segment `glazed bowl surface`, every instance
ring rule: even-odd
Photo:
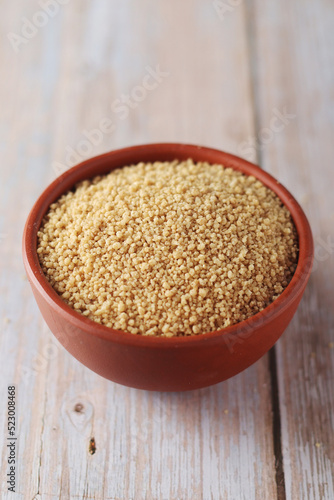
[[[93,371],[110,380],[128,386],[148,390],[171,391],[190,390],[208,386],[230,378],[253,364],[273,346],[287,327],[296,311],[303,294],[312,269],[314,249],[311,229],[303,210],[294,198],[277,180],[254,164],[219,150],[193,145],[164,143],[135,146],[113,151],[87,160],[65,172],[47,187],[35,203],[26,222],[23,238],[23,258],[26,272],[39,308],[47,324],[60,343],[77,359]],[[37,251],[37,234],[44,216],[50,205],[79,181],[108,173],[114,169],[141,162],[184,160],[189,159],[221,164],[255,177],[275,192],[290,212],[297,230],[299,243],[299,255],[297,268],[291,282],[280,296],[262,311],[242,322],[218,331],[186,337],[149,337],[118,331],[97,323],[76,312],[64,302],[48,282],[40,266]]]

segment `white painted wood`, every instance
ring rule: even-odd
[[[297,314],[288,330],[277,345],[277,359],[282,432],[282,445],[286,493],[286,499],[328,500],[334,498],[334,422],[333,418],[334,398],[333,386],[334,374],[334,322],[333,307],[334,239],[333,235],[334,207],[332,192],[334,177],[332,161],[334,128],[333,88],[334,74],[334,39],[333,35],[334,7],[330,2],[305,2],[300,1],[271,4],[256,1],[252,15],[254,42],[253,61],[257,77],[255,82],[258,110],[258,130],[268,126],[272,117],[272,110],[276,108],[296,115],[260,152],[263,167],[273,173],[296,195],[309,216],[314,234],[316,249],[315,265],[309,286]]]
[[[0,47],[2,74],[0,81],[1,188],[0,249],[1,321],[3,325],[0,338],[1,396],[5,403],[7,385],[17,384],[18,420],[17,499],[186,499],[196,500],[277,498],[271,403],[271,377],[267,356],[242,374],[217,386],[188,393],[153,393],[126,388],[102,379],[78,363],[54,340],[38,312],[21,264],[21,236],[26,215],[40,192],[60,169],[70,166],[66,159],[69,150],[83,158],[81,141],[105,119],[113,121],[114,131],[104,134],[87,156],[127,145],[158,141],[173,141],[199,143],[241,154],[249,151],[249,141],[261,128],[268,127],[275,112],[286,108],[297,116],[261,151],[262,165],[280,178],[305,204],[318,236],[328,237],[333,209],[329,194],[331,145],[330,62],[333,53],[328,48],[331,8],[327,2],[286,5],[255,3],[253,10],[236,1],[220,18],[213,3],[200,0],[157,2],[150,0],[126,0],[122,2],[71,0],[15,54],[6,36],[9,31],[21,32],[23,16],[31,20],[41,7],[37,0],[6,2],[0,22],[4,42]],[[332,255],[318,268],[296,320],[277,347],[286,498],[331,499],[332,427],[333,394],[330,389],[333,351],[329,346],[332,321],[330,302],[333,290],[328,271],[333,262]],[[113,102],[142,84],[145,76],[159,65],[165,76],[125,118],[110,108]],[[1,498],[14,498],[6,493],[5,411],[0,413]],[[322,180],[313,168],[318,159],[326,174]],[[309,74],[308,53],[318,73]],[[89,454],[89,443],[94,436],[97,452]],[[254,34],[252,50],[248,33]],[[289,51],[281,40],[289,40]],[[253,88],[251,74],[257,76]]]

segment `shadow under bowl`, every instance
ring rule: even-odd
[[[33,206],[26,223],[23,238],[23,258],[26,272],[39,308],[47,324],[60,343],[78,360],[93,371],[110,380],[131,387],[148,390],[171,391],[193,390],[215,384],[233,376],[250,366],[265,354],[276,342],[289,324],[300,302],[312,269],[314,251],[312,233],[305,214],[295,199],[278,181],[255,165],[235,156],[214,149],[192,145],[163,143],[136,146],[114,151],[85,161],[65,172],[47,187]],[[291,213],[299,237],[299,256],[297,268],[291,281],[282,294],[271,304],[262,311],[242,322],[221,330],[195,336],[170,338],[148,337],[115,330],[95,322],[76,312],[64,302],[48,282],[40,266],[37,251],[37,232],[50,205],[79,181],[108,173],[114,169],[127,165],[142,162],[184,160],[189,159],[221,164],[257,178],[265,185],[275,192]]]

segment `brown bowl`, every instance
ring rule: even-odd
[[[115,382],[132,387],[151,390],[170,391],[190,390],[211,385],[229,378],[245,369],[255,362],[269,350],[283,333],[295,313],[304,291],[311,272],[314,250],[311,230],[305,214],[295,199],[278,181],[255,165],[235,156],[216,150],[192,145],[176,144],[150,144],[117,150],[85,161],[67,171],[54,181],[41,195],[31,210],[25,226],[23,240],[23,256],[25,268],[37,303],[44,318],[51,330],[63,346],[78,360],[95,372]],[[37,233],[42,220],[50,205],[79,181],[101,174],[106,174],[116,168],[140,162],[184,160],[189,158],[198,161],[222,164],[257,178],[276,193],[292,214],[299,238],[299,257],[297,269],[289,285],[277,299],[262,311],[248,319],[225,329],[195,336],[170,338],[148,337],[118,331],[96,323],[80,314],[65,304],[48,282],[40,266],[37,254]]]

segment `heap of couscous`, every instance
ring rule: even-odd
[[[250,317],[263,309],[282,293],[293,276],[298,258],[298,240],[290,213],[277,196],[254,177],[245,175],[230,168],[189,160],[168,162],[141,163],[114,170],[110,174],[83,181],[50,206],[38,233],[38,253],[41,266],[49,282],[67,304],[86,317],[111,328],[137,334],[168,337],[200,334],[227,327]]]

